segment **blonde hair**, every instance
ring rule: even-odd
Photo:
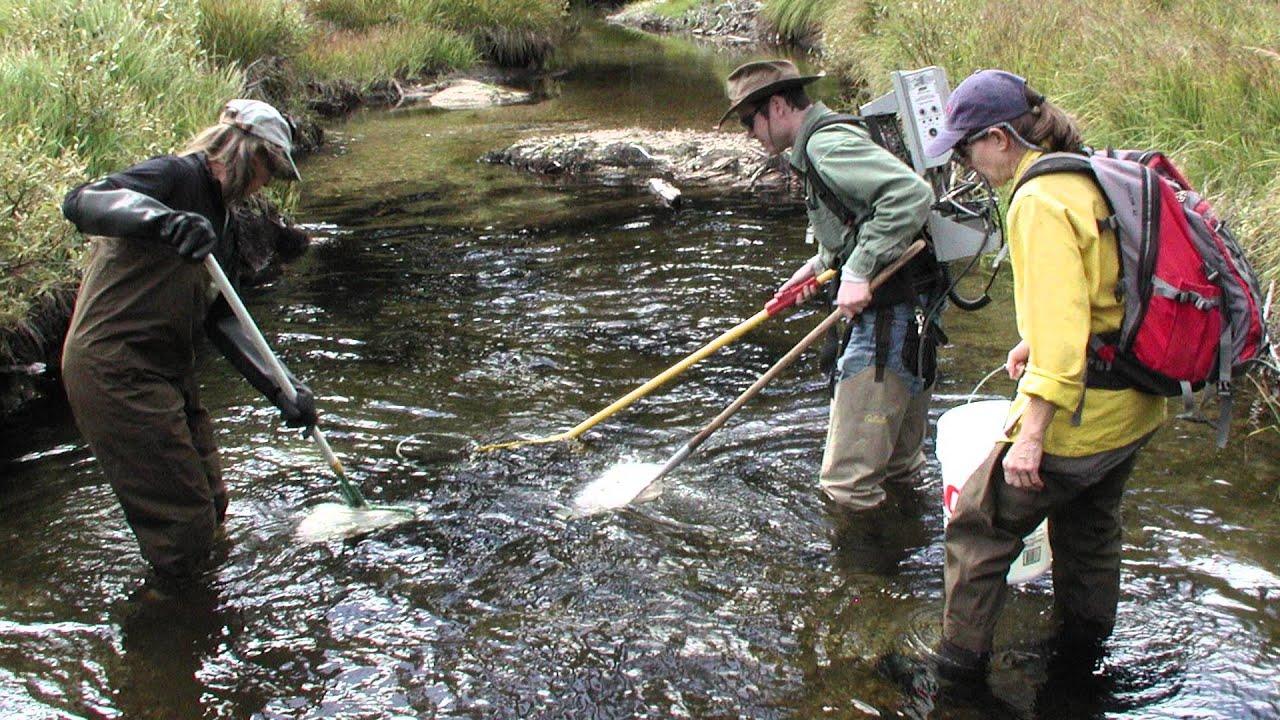
[[[278,162],[284,162],[272,156],[277,153],[271,143],[229,124],[220,123],[201,130],[179,154],[188,155],[204,152],[208,160],[221,164],[224,168],[221,186],[224,203],[229,205],[238,204],[247,199],[249,186],[254,178],[253,158],[260,153],[269,170]]]

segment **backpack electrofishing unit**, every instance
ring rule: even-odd
[[[1160,152],[1109,150],[1084,154],[1050,153],[1034,162],[1017,184],[1047,173],[1068,172],[1088,174],[1103,192],[1112,214],[1099,224],[1116,232],[1121,274],[1115,293],[1125,307],[1120,331],[1090,338],[1086,388],[1131,388],[1166,397],[1183,397],[1188,413],[1192,408],[1192,393],[1205,387],[1214,390],[1218,398],[1217,444],[1225,446],[1232,405],[1232,379],[1264,359],[1269,347],[1260,284],[1235,237],[1174,164]],[[812,133],[835,124],[857,125],[929,182],[937,199],[924,227],[932,257],[920,262],[916,275],[933,275],[931,301],[920,321],[920,331],[935,321],[947,299],[962,309],[977,310],[991,301],[985,290],[977,299],[966,299],[957,293],[958,282],[974,268],[981,255],[1003,247],[1002,222],[995,193],[981,176],[952,164],[951,153],[929,158],[923,146],[941,130],[949,87],[942,68],[928,67],[917,70],[891,72],[892,91],[860,107],[860,115],[835,115],[820,122],[800,142],[805,149]],[[853,217],[815,171],[804,178],[819,199],[848,224]],[[945,263],[971,258],[953,279]],[[986,289],[990,289],[1000,262],[998,256]]]
[[[860,115],[836,114],[817,123],[807,136],[797,140],[806,150],[809,137],[822,129],[836,125],[856,125],[866,130],[874,142],[892,153],[929,183],[937,199],[926,220],[925,235],[929,245],[928,260],[937,260],[945,274],[947,262],[969,258],[970,262],[956,278],[944,277],[946,293],[957,307],[974,311],[990,301],[985,295],[974,301],[961,297],[955,291],[958,280],[972,270],[981,255],[999,249],[1003,244],[999,204],[993,189],[976,173],[951,164],[950,153],[939,157],[926,156],[924,145],[942,129],[945,102],[950,92],[945,73],[941,68],[932,66],[912,71],[891,72],[893,90],[860,107]],[[819,199],[833,212],[848,223],[853,217],[817,173],[809,173],[806,179]]]

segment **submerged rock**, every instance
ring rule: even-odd
[[[756,142],[739,133],[700,132],[687,130],[655,131],[628,128],[524,139],[504,149],[488,153],[481,158],[482,162],[510,165],[525,171],[549,175],[567,174],[588,177],[631,178],[637,184],[645,184],[657,174],[676,183],[774,188],[785,186],[788,177],[777,169],[786,162],[767,156]]]
[[[770,33],[760,18],[760,13],[763,3],[759,0],[706,0],[696,3],[679,15],[674,17],[656,12],[657,7],[664,4],[664,0],[643,0],[628,5],[608,17],[609,22],[655,33],[688,33],[698,39],[721,44],[738,45],[758,42]]]
[[[451,110],[468,109],[475,109],[524,103],[531,101],[531,93],[470,79],[455,79],[446,82],[423,86],[400,88],[401,98],[399,105],[410,104],[426,104],[432,107]]]

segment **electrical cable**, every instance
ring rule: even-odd
[[[917,373],[923,367],[926,344],[924,336],[928,329],[940,315],[948,300],[964,311],[976,311],[988,305],[992,299],[989,292],[998,274],[1000,265],[996,264],[981,295],[977,299],[971,300],[960,296],[957,290],[959,283],[972,271],[983,255],[976,252],[969,260],[962,271],[953,278],[947,265],[939,263],[940,273],[947,290],[938,294],[925,309],[918,330],[920,335],[915,366]],[[1004,226],[998,203],[994,201],[995,193],[987,180],[978,173],[971,171],[961,184],[944,194],[941,201],[965,209],[965,214],[982,219],[984,228],[983,248],[994,233],[1000,237],[1000,247],[1004,246],[1003,235],[998,232]],[[955,196],[978,188],[982,188],[986,199],[980,211],[973,211],[957,202]],[[991,217],[993,213],[995,217],[995,223]]]
[[[973,402],[978,392],[987,381],[1006,368],[1004,364],[1000,364],[982,378],[975,386],[966,399],[966,404]]]

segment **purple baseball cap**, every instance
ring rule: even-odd
[[[977,71],[960,83],[950,95],[945,106],[944,128],[941,133],[928,142],[925,149],[926,155],[933,157],[942,155],[953,148],[962,138],[979,131],[1018,118],[1032,109],[1026,97],[1026,80],[1020,76],[1001,70],[988,69]]]

